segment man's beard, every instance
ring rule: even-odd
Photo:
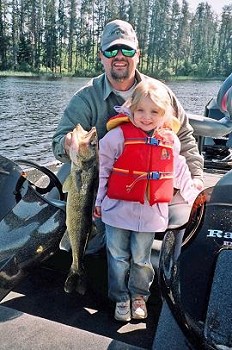
[[[111,76],[114,80],[119,81],[121,81],[125,79],[129,78],[129,72],[128,67],[126,70],[119,72],[118,70],[116,73],[112,67],[111,72]]]

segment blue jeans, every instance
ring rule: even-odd
[[[137,232],[113,227],[106,224],[106,245],[108,265],[108,294],[109,298],[116,302],[125,301],[138,296],[143,296],[146,301],[150,294],[149,289],[152,283],[154,276],[154,270],[150,261],[152,244],[156,233],[146,232]]]

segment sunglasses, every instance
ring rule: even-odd
[[[107,49],[109,50],[102,51],[103,55],[107,58],[111,58],[116,57],[119,51],[121,51],[122,55],[126,57],[134,57],[136,50],[134,49],[129,49],[121,47],[113,48],[114,47]]]

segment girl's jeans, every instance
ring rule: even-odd
[[[108,292],[109,298],[116,302],[125,301],[138,296],[143,296],[146,302],[150,294],[149,289],[152,283],[154,276],[154,271],[150,260],[151,254],[151,249],[155,234],[150,232],[137,232],[113,227],[106,224],[106,244],[108,264]]]

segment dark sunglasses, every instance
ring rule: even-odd
[[[133,57],[135,55],[136,51],[135,49],[128,49],[123,47],[119,47],[115,48],[112,47],[107,50],[103,51],[102,52],[105,57],[108,58],[116,57],[119,51],[121,51],[122,55],[126,57]]]

